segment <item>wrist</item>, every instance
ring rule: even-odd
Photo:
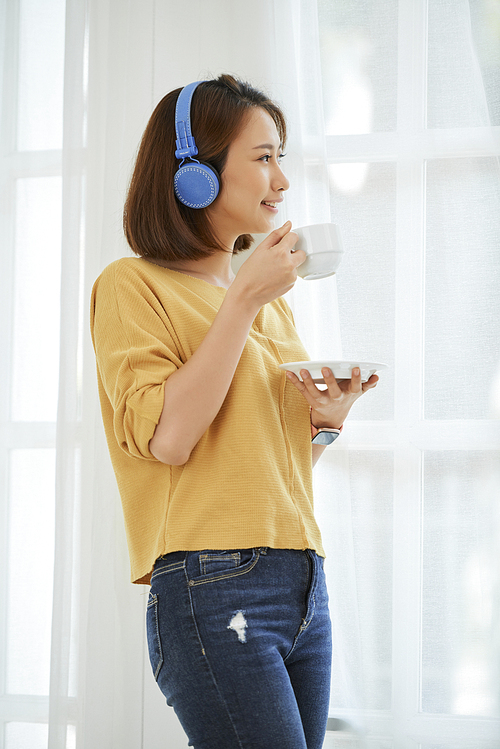
[[[324,431],[330,429],[337,431],[340,434],[343,430],[343,425],[337,428],[335,427],[322,427],[318,428],[311,424],[311,437],[314,438],[320,431]]]
[[[343,426],[343,422],[339,424],[328,423],[320,419],[316,420],[313,418],[312,409],[311,407],[310,411],[310,415],[311,429],[318,431],[321,429],[336,429],[342,432]]]
[[[258,303],[236,286],[234,281],[227,291],[223,303],[228,307],[235,307],[238,311],[238,315],[242,314],[252,322],[253,322],[261,307]]]
[[[312,419],[312,408],[310,413],[311,423],[311,439],[314,440],[317,435],[322,431],[333,431],[337,433],[337,437],[342,432],[343,428],[343,424],[339,426],[333,426],[329,424],[318,423],[318,425],[313,424]]]

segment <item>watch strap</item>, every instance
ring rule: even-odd
[[[312,444],[327,445],[331,444],[335,440],[340,436],[343,426],[338,429],[336,428],[320,428],[318,429],[311,424],[313,430],[315,430],[315,434],[312,434]]]

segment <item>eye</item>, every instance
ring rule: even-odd
[[[266,154],[261,157],[258,159],[264,161],[265,163],[269,163],[270,159],[272,158],[272,154]],[[284,157],[285,157],[286,153],[282,153],[277,156],[277,161],[279,165]]]

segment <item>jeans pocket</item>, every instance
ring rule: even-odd
[[[146,616],[146,626],[149,657],[155,680],[157,681],[163,662],[163,656],[159,631],[158,608],[158,596],[150,592],[147,605]]]
[[[208,575],[233,569],[240,566],[241,562],[241,553],[238,551],[215,551],[211,552],[203,552],[199,554],[199,559],[200,575]]]
[[[266,552],[260,548],[252,548],[236,550],[219,550],[215,551],[207,550],[200,552],[188,552],[186,568],[189,587],[220,581],[243,575],[252,570],[256,565],[260,555]]]

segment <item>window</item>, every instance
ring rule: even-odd
[[[332,218],[341,228],[347,253],[336,276],[344,357],[389,363],[377,390],[355,405],[345,434],[327,452],[316,469],[316,498],[325,539],[336,642],[328,747],[357,747],[356,731],[367,731],[367,748],[494,749],[500,735],[498,692],[498,613],[493,604],[498,595],[498,502],[500,478],[500,434],[489,410],[490,387],[500,359],[498,157],[500,150],[500,112],[497,86],[500,60],[496,4],[476,0],[456,3],[445,0],[334,2],[317,0],[323,103]]]
[[[17,3],[2,3],[3,56],[2,127],[2,199],[0,297],[2,321],[1,391],[0,472],[2,483],[0,616],[1,648],[0,745],[6,749],[47,747],[51,642],[55,509],[55,455],[59,360],[59,311],[61,256],[62,144],[65,3],[61,0],[23,0]]]

